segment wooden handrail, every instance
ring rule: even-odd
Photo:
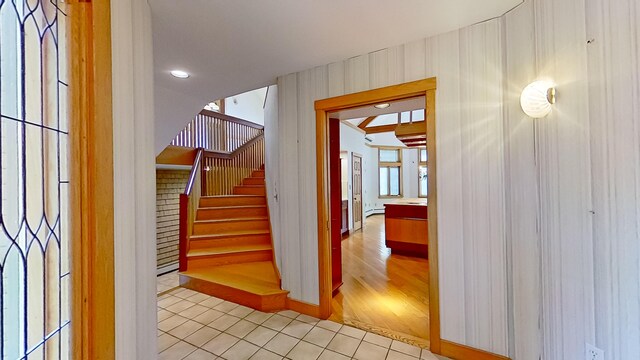
[[[183,194],[188,196],[191,195],[191,194],[196,177],[199,167],[200,169],[203,154],[204,150],[200,147],[197,151],[193,166],[192,167],[188,180],[185,190]]]
[[[180,194],[179,201],[179,271],[187,271],[187,256],[189,249],[189,239],[193,231],[193,227],[202,192],[202,167],[204,150],[199,148],[196,155],[184,193]]]
[[[256,129],[260,129],[260,130],[264,129],[264,126],[242,119],[225,114],[220,113],[204,109],[200,111],[199,115],[202,115],[212,117],[231,122],[251,127]]]

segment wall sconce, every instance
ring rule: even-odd
[[[520,99],[520,103],[523,110],[527,115],[533,118],[543,118],[551,112],[551,105],[555,103],[555,90],[553,83],[546,81],[534,81],[523,89]]]

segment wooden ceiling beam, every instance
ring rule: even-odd
[[[372,116],[368,117],[358,125],[359,128],[364,130],[371,122],[377,118],[377,116]]]
[[[389,125],[385,125],[370,127],[365,128],[364,130],[365,130],[367,134],[371,134],[389,132],[394,132],[396,128],[399,125],[395,124],[391,124]]]

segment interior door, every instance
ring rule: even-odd
[[[352,166],[353,182],[352,188],[353,204],[353,211],[354,231],[358,230],[362,228],[362,217],[363,213],[362,208],[362,157],[359,155],[353,154]]]
[[[341,184],[340,134],[340,120],[336,119],[329,119],[329,172],[330,178],[329,182],[330,188],[330,205],[331,233],[331,251],[332,273],[332,287],[333,291],[337,290],[342,284],[341,228],[342,218],[341,219],[342,207]]]

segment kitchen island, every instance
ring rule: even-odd
[[[385,205],[385,244],[393,253],[424,258],[428,258],[428,216],[427,199],[419,198],[412,198],[408,199],[403,199]]]

